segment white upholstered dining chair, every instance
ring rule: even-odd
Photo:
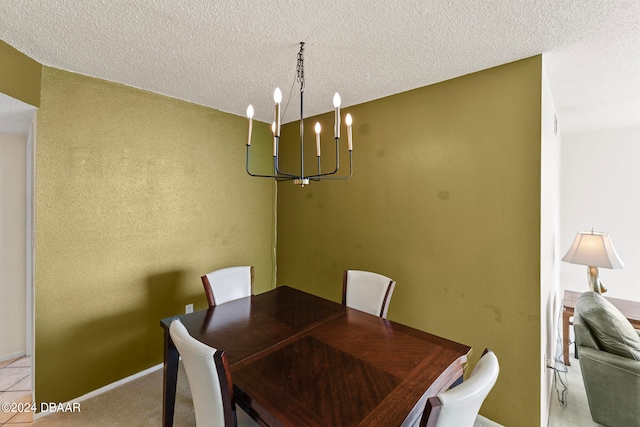
[[[395,287],[396,282],[389,278],[380,274],[372,272],[356,270],[345,270],[343,277],[343,286],[342,303],[349,307],[381,317],[386,318],[390,301]]]
[[[170,324],[170,335],[182,359],[189,383],[191,391],[197,427],[231,427],[238,426],[243,427],[258,426],[242,409],[236,410],[231,376],[224,352],[208,346],[192,337],[178,318]]]
[[[221,304],[241,298],[247,297],[252,295],[254,291],[254,270],[253,266],[237,266],[220,269],[213,271],[201,277],[202,282],[205,290],[209,307]]]
[[[499,372],[499,365],[497,357],[491,350],[486,349],[469,378],[457,386],[428,399],[419,427],[479,427],[500,426],[500,425],[478,414],[483,402],[496,382]]]

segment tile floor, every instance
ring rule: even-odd
[[[0,362],[0,405],[4,403],[16,403],[21,404],[30,403],[32,400],[31,385],[32,387],[31,368],[31,357],[23,357]],[[31,423],[34,415],[30,412],[8,412],[5,404],[0,409],[0,426],[26,425]]]

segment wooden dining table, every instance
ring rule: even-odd
[[[236,403],[260,424],[268,426],[383,426],[388,427],[413,425],[421,416],[426,399],[445,390],[460,378],[471,347],[347,307],[287,286],[282,286],[262,294],[240,299],[186,315],[173,316],[160,321],[164,331],[164,369],[163,426],[172,426],[175,402],[179,355],[170,337],[169,326],[173,319],[179,318],[193,337],[208,345],[225,351],[231,371]]]

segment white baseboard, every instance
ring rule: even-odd
[[[0,355],[0,362],[22,357],[26,355],[27,354],[23,351],[19,352],[4,355]]]
[[[81,402],[99,395],[116,388],[127,383],[163,368],[163,363],[156,365],[137,373],[112,383],[107,385],[67,402],[71,404]],[[53,412],[39,412],[34,415],[34,420],[43,417]]]

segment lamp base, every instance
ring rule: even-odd
[[[599,278],[599,271],[597,267],[589,266],[588,269],[588,276],[589,286],[591,291],[596,292],[600,294],[605,293],[607,290]]]

